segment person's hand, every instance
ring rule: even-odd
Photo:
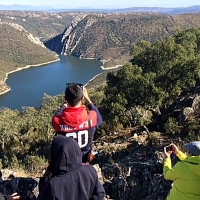
[[[176,155],[179,151],[178,147],[173,143],[170,145],[172,145],[173,151]]]
[[[20,198],[20,196],[16,193],[11,194],[13,195],[5,195],[6,199],[9,200],[19,200]]]
[[[170,158],[170,154],[171,155],[173,151],[166,151],[166,148],[164,146],[164,152],[166,157],[169,158]]]
[[[83,87],[83,95],[86,101],[90,104],[92,103],[88,95],[88,93],[85,87]]]

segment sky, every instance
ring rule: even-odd
[[[48,6],[58,8],[109,8],[107,9],[114,8],[118,8],[139,7],[162,7],[169,8],[174,7],[172,8],[179,7],[187,7],[195,5],[200,5],[200,0],[0,0],[0,4],[6,5],[10,5],[17,4],[21,5],[42,6]]]

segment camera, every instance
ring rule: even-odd
[[[173,146],[171,145],[167,145],[169,146],[164,147],[166,152],[173,151]]]

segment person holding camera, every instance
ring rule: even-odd
[[[200,199],[200,141],[195,141],[189,143],[185,145],[186,153],[187,154],[182,153],[175,144],[171,144],[170,146],[164,147],[164,152],[166,156],[166,158],[164,162],[163,171],[164,178],[167,180],[172,180],[173,184],[169,194],[167,198],[167,200],[193,200]],[[170,156],[173,152],[180,160],[180,162],[176,163],[172,169],[171,159]]]
[[[90,99],[87,92],[86,88],[82,84],[74,83],[66,83],[65,97],[65,101],[57,111],[53,117],[52,124],[56,132],[56,135],[61,135],[71,137],[76,140],[82,152],[83,158],[82,162],[87,163],[90,157],[94,135],[97,127],[102,124],[102,119],[101,115]],[[88,106],[88,108],[83,104],[86,99]]]

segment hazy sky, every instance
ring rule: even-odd
[[[40,6],[42,5],[55,7],[70,8],[86,7],[97,8],[117,8],[138,7],[188,7],[194,5],[200,5],[200,0],[0,0],[0,4],[9,5],[15,4],[24,5],[29,5]]]

